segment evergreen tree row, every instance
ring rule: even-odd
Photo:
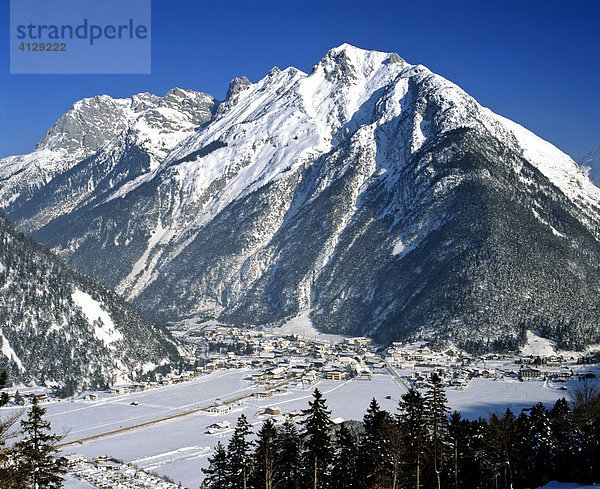
[[[270,420],[265,421],[254,437],[246,417],[241,414],[227,448],[219,442],[204,472],[205,477],[200,489],[410,489],[472,488],[515,489],[540,487],[552,480],[590,484],[600,482],[600,392],[595,383],[584,381],[573,392],[571,403],[562,398],[550,409],[539,403],[517,415],[510,411],[475,420],[466,420],[456,410],[450,414],[442,380],[434,374],[425,393],[411,389],[403,395],[395,413],[382,410],[376,400],[372,400],[361,422],[349,421],[337,426],[332,424],[329,411],[321,393],[316,389],[299,428],[291,420],[278,427]]]

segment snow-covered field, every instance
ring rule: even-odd
[[[508,408],[518,415],[523,408],[529,408],[535,403],[540,402],[552,404],[562,397],[568,398],[568,392],[560,390],[544,382],[538,381],[522,381],[505,379],[497,380],[473,379],[464,390],[448,389],[447,396],[451,407],[461,412],[464,417],[474,419],[480,416],[484,417],[493,412],[503,412]]]
[[[79,452],[87,458],[107,455],[135,463],[138,467],[165,475],[189,488],[197,487],[202,479],[201,468],[207,465],[207,458],[218,441],[227,442],[232,431],[228,429],[217,435],[206,434],[208,426],[218,421],[229,421],[232,427],[243,412],[256,429],[266,417],[258,414],[266,407],[277,406],[285,413],[305,409],[315,387],[321,389],[334,418],[361,419],[372,397],[377,398],[382,408],[394,412],[405,387],[389,374],[383,372],[373,376],[373,380],[321,381],[306,389],[292,385],[285,391],[269,399],[248,398],[235,405],[232,412],[222,415],[200,412],[139,429],[67,447],[65,453]],[[65,440],[72,440],[211,404],[217,399],[225,400],[260,389],[251,383],[252,369],[219,371],[188,382],[125,395],[101,394],[97,401],[80,400],[56,402],[45,404],[53,429],[59,433],[66,433]],[[539,382],[473,380],[465,390],[447,390],[450,406],[470,418],[487,415],[491,411],[502,411],[508,407],[518,412],[538,401],[551,403],[568,393]],[[69,480],[67,489],[90,487],[81,481]],[[134,400],[140,404],[131,405]]]
[[[307,338],[325,340],[334,343],[340,343],[346,338],[342,335],[329,334],[319,332],[314,326],[310,317],[311,309],[306,309],[301,311],[297,316],[291,319],[278,328],[273,328],[272,332],[281,334],[282,336],[296,334]]]

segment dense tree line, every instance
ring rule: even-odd
[[[395,413],[383,410],[373,398],[361,422],[351,421],[333,426],[323,395],[316,389],[299,427],[290,420],[279,427],[267,419],[254,436],[245,415],[241,415],[226,448],[220,441],[208,463],[201,489],[399,489],[484,488],[499,489],[540,487],[552,480],[595,484],[600,481],[600,392],[595,383],[584,381],[574,389],[570,404],[563,397],[550,408],[539,403],[517,415],[510,410],[474,420],[465,419],[456,411],[449,413],[442,380],[434,373],[425,394],[412,388],[402,396]]]

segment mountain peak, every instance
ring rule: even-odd
[[[338,46],[331,48],[327,53],[327,55],[332,54],[337,55],[344,52],[348,56],[364,56],[370,53],[374,53],[379,52],[383,54],[388,54],[383,52],[361,48],[357,46],[352,45],[348,43],[343,43]]]
[[[37,179],[42,183],[8,209],[7,214],[85,272],[122,291],[149,315],[167,320],[199,316],[235,324],[273,324],[308,309],[316,327],[348,334],[372,335],[383,343],[414,334],[430,334],[474,350],[515,347],[522,328],[537,329],[569,347],[600,341],[597,319],[600,303],[594,291],[600,288],[600,192],[567,156],[518,125],[487,110],[456,85],[420,65],[410,65],[397,55],[343,44],[330,50],[308,75],[294,69],[274,70],[254,84],[244,77],[234,79],[216,113],[197,130],[182,103],[196,104],[174,88],[171,99],[143,113],[134,126],[92,158],[47,183],[47,173]],[[5,202],[17,192],[3,183]]]
[[[128,118],[127,114],[133,99],[115,99],[107,95],[100,95],[89,98],[85,98],[74,103],[70,110],[61,117],[48,131],[42,140],[37,144],[36,149],[63,150],[87,155],[96,151],[119,132],[126,127]]]
[[[226,101],[232,97],[238,93],[244,90],[252,84],[246,76],[236,77],[230,82],[226,96]]]
[[[313,72],[321,68],[328,74],[330,78],[355,80],[359,78],[369,78],[383,64],[394,64],[398,63],[407,64],[404,60],[395,53],[389,53],[378,51],[364,49],[345,43],[329,50],[321,61],[314,67]]]

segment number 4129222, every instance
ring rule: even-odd
[[[19,50],[25,52],[66,52],[66,43],[63,42],[59,43],[36,43],[38,42],[30,43],[21,43],[18,47]]]

